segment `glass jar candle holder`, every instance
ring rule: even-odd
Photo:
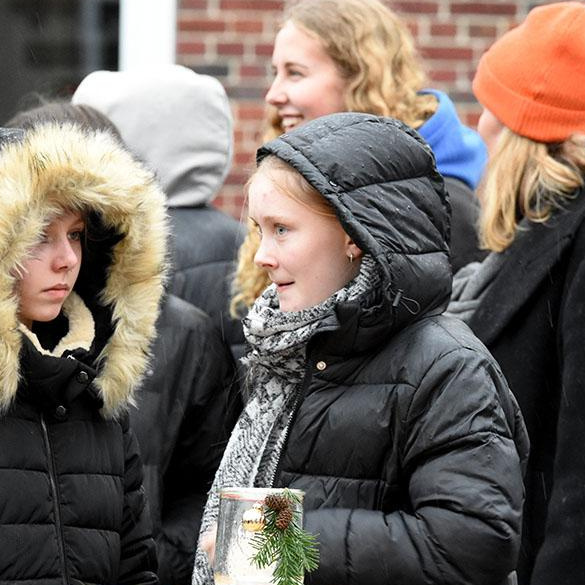
[[[216,585],[272,585],[274,565],[260,569],[251,560],[257,550],[252,546],[252,538],[264,528],[263,504],[267,495],[281,495],[285,490],[274,488],[224,488],[220,492],[217,533],[214,566],[214,576]],[[287,490],[296,496],[300,503],[292,502],[295,516],[302,525],[302,500],[305,492],[298,490]]]

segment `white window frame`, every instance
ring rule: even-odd
[[[123,71],[147,68],[158,65],[176,63],[177,0],[120,0],[119,55],[119,70]]]

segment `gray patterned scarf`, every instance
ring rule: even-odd
[[[232,433],[214,480],[203,515],[200,535],[204,534],[217,520],[219,492],[224,487],[270,486],[272,482],[284,440],[284,431],[292,413],[295,397],[304,377],[307,344],[324,319],[332,314],[339,303],[356,299],[379,285],[380,279],[377,265],[371,257],[363,256],[359,275],[344,288],[335,293],[321,304],[301,311],[280,312],[275,284],[269,286],[257,300],[243,321],[245,335],[251,347],[251,351],[242,361],[248,368],[247,383],[250,389],[249,399]],[[192,585],[212,585],[215,581],[205,553],[198,544],[196,553]]]

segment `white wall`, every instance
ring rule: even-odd
[[[175,63],[176,55],[176,36],[177,0],[120,0],[119,69],[126,70],[145,68],[155,65]]]

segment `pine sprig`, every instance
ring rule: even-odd
[[[303,530],[300,524],[300,510],[301,501],[298,496],[289,490],[285,489],[280,497],[285,500],[287,504],[286,508],[280,503],[273,508],[264,504],[265,526],[262,530],[254,534],[250,544],[256,551],[251,560],[258,568],[265,568],[275,563],[272,584],[277,585],[302,585],[304,572],[309,572],[317,568],[319,560],[318,548],[315,536]],[[280,526],[284,524],[278,520],[284,508],[292,511],[292,518],[283,530]],[[273,505],[273,501],[267,500]]]

